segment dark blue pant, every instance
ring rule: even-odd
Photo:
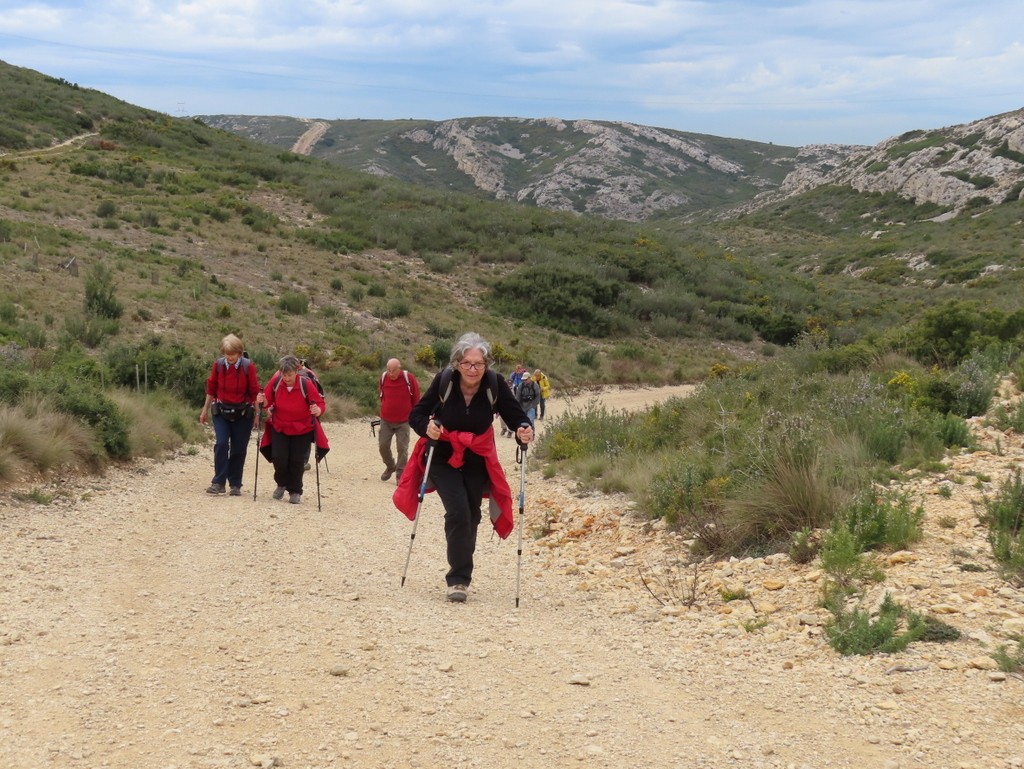
[[[241,487],[243,470],[253,425],[251,419],[242,418],[232,422],[218,415],[212,417],[215,435],[214,458],[214,472],[212,484],[225,484],[231,487]]]
[[[445,531],[449,569],[445,581],[449,586],[458,584],[467,585],[471,583],[478,526],[482,519],[481,509],[483,493],[489,481],[483,458],[467,450],[464,455],[465,461],[461,468],[453,468],[443,459],[435,456],[430,469],[430,478],[445,508]]]

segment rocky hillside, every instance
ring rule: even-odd
[[[1024,189],[1024,113],[1023,109],[959,125],[931,130],[915,130],[884,141],[873,147],[856,149],[843,146],[812,146],[800,148],[796,156],[796,167],[778,189],[758,196],[752,207],[793,196],[823,185],[847,186],[861,192],[894,193],[918,203],[932,203],[944,209],[946,216],[952,216],[970,206],[986,206],[1020,198]]]
[[[443,121],[310,121],[283,117],[201,116],[203,122],[240,135],[379,175],[450,189],[473,190],[501,200],[514,200],[557,210],[583,212],[638,222],[654,216],[683,215],[709,210],[748,211],[826,185],[838,185],[866,193],[895,193],[919,203],[934,203],[949,217],[969,206],[985,205],[1019,197],[1024,186],[1024,109],[951,127],[910,131],[872,147],[832,144],[786,147],[617,122],[582,120],[499,118],[466,118]]]
[[[443,121],[305,121],[291,118],[222,115],[199,117],[205,123],[248,138],[317,157],[374,174],[432,186],[481,193],[499,200],[515,200],[555,210],[583,212],[636,222],[665,211],[685,213],[744,202],[764,191],[777,189],[788,175],[798,168],[796,148],[654,128],[630,123],[584,120],[501,118],[468,118]],[[822,159],[804,151],[802,163],[833,162],[839,148],[833,148]]]

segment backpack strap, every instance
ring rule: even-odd
[[[231,365],[227,361],[225,356],[218,357],[215,364],[215,368],[218,374],[218,384],[223,386],[224,379]],[[239,371],[243,377],[248,378],[248,374],[250,362],[249,358],[243,353],[238,362]]]
[[[411,398],[412,394],[413,394],[411,384],[409,372],[403,368],[402,372]],[[383,387],[387,371],[385,370],[381,375],[379,383],[379,398],[383,399]]]
[[[250,359],[243,353],[240,357],[238,363],[241,372],[247,375],[250,363]],[[222,372],[226,372],[228,370],[229,366],[225,356],[221,356],[216,360]]]
[[[441,381],[439,382],[438,393],[441,406],[444,405],[451,393],[454,370],[451,366],[447,366],[441,373]],[[486,384],[485,390],[491,407],[493,412],[497,399],[497,373],[488,367],[485,372]]]
[[[310,403],[306,388],[305,381],[306,377],[300,375],[296,378],[301,392],[308,405]],[[276,394],[283,380],[283,378],[280,371],[275,373],[273,378],[274,384],[272,391],[276,400]]]

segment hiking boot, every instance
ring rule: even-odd
[[[225,484],[212,483],[207,489],[206,492],[209,494],[221,494],[225,493]]]
[[[447,600],[450,602],[464,602],[467,600],[468,586],[459,584],[457,585],[452,585],[447,587]]]
[[[241,496],[241,486],[231,486],[229,494],[231,496]]]
[[[307,462],[304,466],[303,471],[307,472],[311,470],[311,464]]]
[[[396,472],[396,485],[400,482],[402,475],[404,471],[404,467],[403,469],[398,469]]]
[[[301,494],[297,493],[291,493],[289,496],[289,504],[299,504],[301,500]]]
[[[395,468],[388,468],[382,473],[380,477],[381,481],[386,481],[392,477],[395,472]]]
[[[284,486],[277,486],[272,495],[273,499],[278,500],[282,499],[286,490]]]

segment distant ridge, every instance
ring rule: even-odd
[[[205,123],[250,139],[314,156],[368,173],[444,189],[452,189],[559,210],[633,221],[717,212],[720,217],[752,210],[825,185],[848,186],[860,192],[891,192],[919,203],[935,203],[952,214],[987,200],[993,204],[1020,195],[1024,171],[1024,109],[955,126],[908,132],[873,146],[826,144],[795,148],[611,121],[477,117],[442,121],[310,120],[297,118],[226,115],[197,116]]]

